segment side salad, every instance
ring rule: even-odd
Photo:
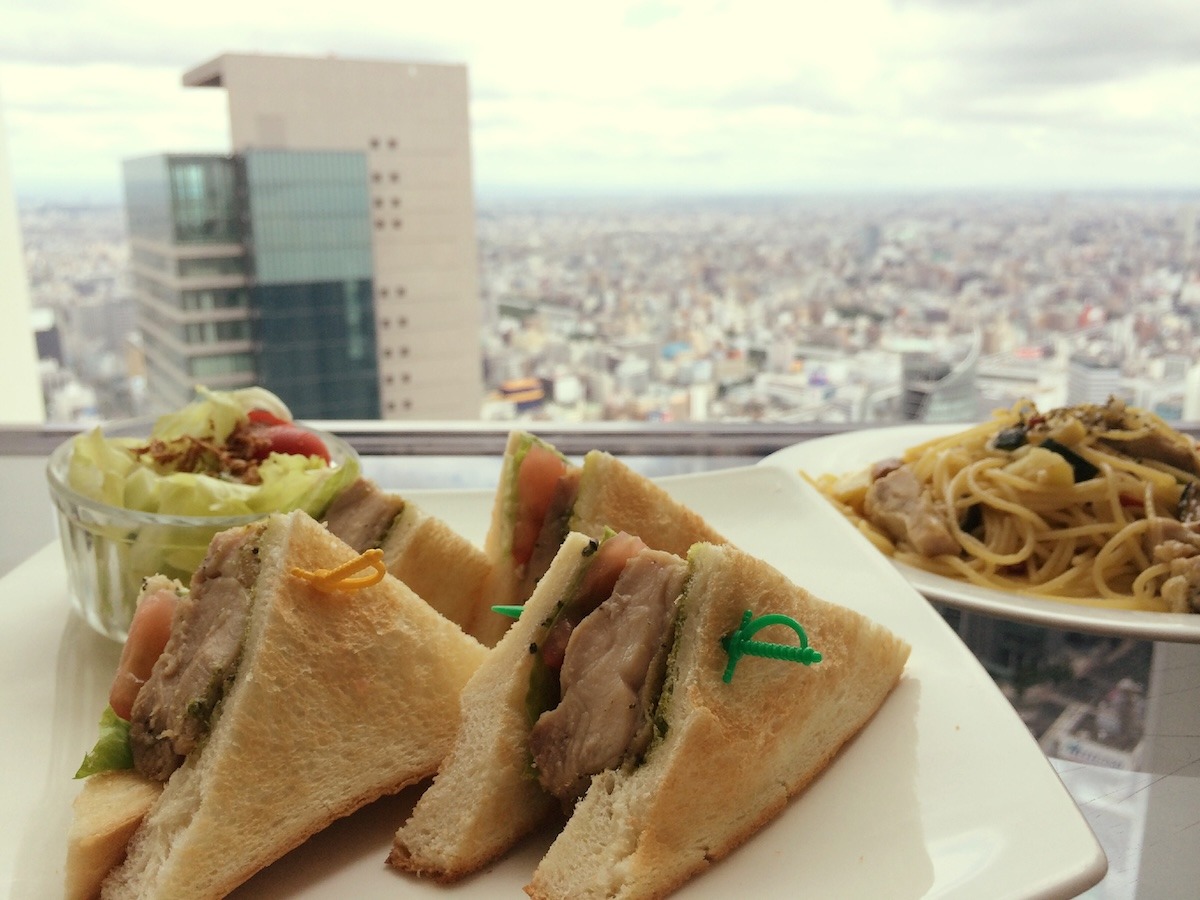
[[[84,496],[112,506],[160,515],[210,517],[242,516],[301,509],[318,516],[337,493],[358,476],[358,462],[351,458],[334,467],[326,442],[316,433],[294,423],[287,407],[272,392],[257,387],[225,392],[197,388],[200,399],[180,410],[158,418],[148,437],[106,437],[100,427],[74,437],[66,479],[70,487]]]
[[[78,435],[52,457],[49,470],[52,493],[60,514],[60,528],[74,602],[94,628],[122,640],[129,626],[143,578],[159,573],[187,584],[216,532],[271,513],[301,509],[319,518],[332,500],[361,474],[355,453],[341,442],[295,423],[286,405],[270,391],[257,387],[230,391],[197,388],[197,400],[180,410],[160,417],[145,437],[107,436],[100,427]]]

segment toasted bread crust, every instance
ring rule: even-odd
[[[818,600],[766,564],[734,548],[699,545],[688,555],[692,568],[676,650],[665,737],[636,769],[600,774],[543,860],[526,890],[535,899],[600,897],[653,898],[664,896],[748,839],[783,809],[790,798],[801,792],[873,715],[898,680],[910,649],[905,642],[855,612]],[[747,657],[739,663],[730,684],[721,680],[728,659],[719,638],[737,627],[746,608],[758,615],[777,611],[796,618],[824,659],[811,667],[784,661]],[[796,643],[795,635],[778,625],[760,634],[760,640]]]
[[[486,589],[491,570],[490,562],[480,549],[440,519],[425,513],[409,502],[397,517],[382,547],[388,571],[449,620],[456,623],[470,634],[472,624],[479,616],[481,608],[490,611]]]
[[[71,825],[68,831],[65,888],[65,900],[90,900],[99,896],[101,883],[105,876],[125,858],[129,840],[162,790],[162,784],[145,778],[130,769],[100,773],[87,778],[73,804]]]
[[[210,738],[172,777],[131,842],[127,860],[105,880],[103,897],[168,896],[219,897],[341,816],[386,793],[395,792],[432,774],[457,732],[458,694],[487,651],[393,577],[351,592],[323,593],[291,569],[331,569],[355,556],[351,549],[302,512],[270,517],[259,547],[263,558],[241,664],[213,722]]]
[[[590,542],[585,535],[571,534],[517,620],[490,653],[463,690],[461,728],[432,785],[419,800],[409,821],[398,830],[389,861],[396,868],[445,882],[456,881],[499,857],[552,813],[558,804],[543,791],[529,769],[528,741],[531,724],[525,704],[534,657],[530,647],[542,641],[546,622],[586,561],[582,553]]]
[[[607,528],[638,536],[654,549],[667,551],[681,557],[686,556],[690,547],[699,542],[724,543],[725,539],[697,513],[676,500],[659,485],[606,452],[594,450],[585,455],[579,491],[570,522],[570,529],[599,539]]]

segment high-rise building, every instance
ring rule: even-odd
[[[1086,404],[1105,404],[1111,395],[1122,396],[1121,367],[1115,353],[1106,348],[1098,351],[1079,351],[1072,354],[1068,365],[1067,386],[1067,401],[1069,405]]]
[[[959,423],[976,421],[981,415],[981,399],[977,381],[978,367],[982,342],[981,334],[977,331],[972,333],[968,347],[946,347],[905,352],[901,356],[902,374],[901,415],[905,420],[935,423]]]
[[[184,74],[184,85],[226,89],[230,114],[231,154],[167,154],[128,160],[123,167],[133,270],[150,396],[160,405],[176,406],[190,397],[195,383],[223,389],[258,383],[280,395],[298,416],[310,418],[477,419],[483,401],[477,256],[469,132],[467,72],[461,65],[225,54]]]

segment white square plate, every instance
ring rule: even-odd
[[[660,483],[729,538],[823,598],[860,610],[906,638],[914,648],[903,680],[872,721],[788,809],[742,847],[680,890],[678,897],[792,897],[813,892],[841,898],[990,897],[1070,897],[1100,881],[1107,867],[1105,856],[1080,812],[1032,737],[974,657],[906,580],[804,481],[778,468],[754,467],[662,479]],[[59,548],[50,545],[0,581],[0,632],[4,653],[0,687],[7,724],[0,754],[6,822],[0,833],[0,874],[12,882],[14,897],[60,895],[70,803],[79,786],[70,778],[92,741],[120,650],[70,613]],[[442,887],[392,872],[384,863],[393,835],[417,794],[412,790],[372,805],[330,827],[244,885],[238,898],[522,897],[521,889],[553,835],[537,835],[493,867],[454,887]],[[408,492],[408,498],[475,541],[483,540],[493,496],[485,491]]]

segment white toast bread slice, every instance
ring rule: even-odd
[[[399,828],[389,860],[394,867],[445,882],[456,881],[500,856],[548,817],[557,807],[557,801],[542,790],[532,769],[528,745],[532,723],[526,702],[535,655],[531,650],[545,632],[545,623],[587,562],[583,554],[591,542],[583,534],[570,534],[517,621],[491,651],[462,692],[462,726],[432,785],[417,802],[409,821]]]
[[[353,551],[303,512],[270,516],[258,546],[262,559],[240,665],[213,718],[209,738],[175,771],[130,843],[127,859],[103,882],[103,897],[220,897],[336,819],[385,794],[432,776],[458,730],[458,694],[487,651],[393,577],[356,590],[325,593],[291,570],[330,570],[355,557]]]
[[[148,779],[131,770],[118,770],[93,775],[86,780],[72,806],[72,821],[68,831],[65,892],[65,900],[91,900],[99,896],[101,883],[107,874],[124,859],[129,840],[163,789],[162,783]]]
[[[469,633],[473,622],[480,617],[491,566],[488,558],[480,548],[440,519],[427,513],[400,494],[384,490],[367,477],[360,477],[337,497],[326,512],[323,521],[329,530],[359,552],[378,546],[384,553],[384,561],[389,573],[403,582],[445,617],[458,624]]]
[[[440,519],[425,512],[411,502],[398,514],[381,546],[388,571],[407,585],[447,619],[458,624],[469,634],[473,634],[473,626],[484,610],[490,614],[489,598],[485,592],[492,567],[483,551]]]
[[[701,544],[688,553],[691,568],[665,691],[669,700],[658,711],[667,731],[650,749],[640,767],[598,774],[525,888],[532,898],[654,898],[666,895],[744,842],[776,815],[827,766],[842,746],[867,723],[898,681],[909,653],[909,645],[886,629],[853,611],[817,599],[767,564],[734,547]],[[746,656],[738,663],[729,684],[722,681],[728,658],[720,639],[738,627],[746,609],[754,614],[781,613],[798,620],[822,660],[813,665]],[[796,645],[798,638],[789,629],[775,624],[758,633],[756,640]]]
[[[569,524],[570,529],[598,539],[609,529],[636,535],[652,548],[685,557],[693,544],[704,542],[720,544],[726,540],[699,514],[672,497],[661,485],[641,474],[616,457],[604,451],[592,450],[584,456],[578,493]]]

